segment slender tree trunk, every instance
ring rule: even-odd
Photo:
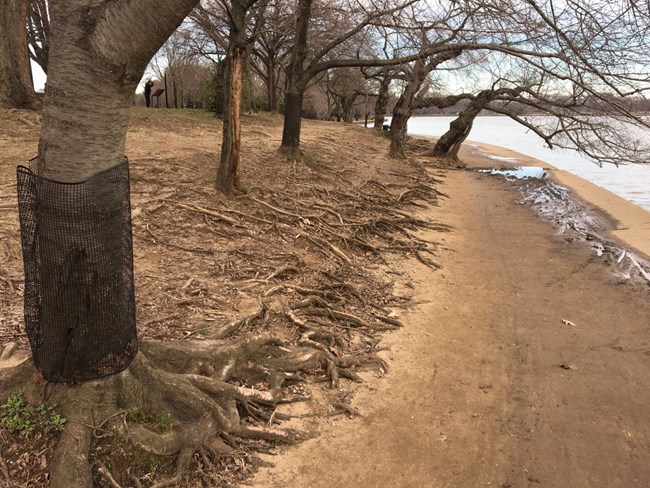
[[[0,0],[0,107],[9,108],[17,108],[33,110],[41,109],[41,103],[34,91],[31,79],[31,69],[29,63],[29,57],[26,30],[26,25],[30,0]]]
[[[298,4],[294,45],[290,62],[287,71],[287,86],[285,94],[285,114],[282,141],[280,149],[280,153],[292,159],[300,158],[300,139],[302,106],[307,80],[304,65],[307,54],[307,42],[309,22],[313,0],[299,0]]]
[[[167,75],[167,70],[165,70],[165,72],[163,76],[164,81],[165,99],[165,108],[169,108],[168,92]]]
[[[373,128],[380,131],[383,129],[389,97],[389,89],[391,78],[387,70],[382,74],[381,82],[375,106],[374,124]]]
[[[241,154],[241,126],[240,113],[245,89],[247,60],[254,40],[247,37],[246,20],[248,10],[255,4],[257,0],[250,0],[246,3],[233,0],[231,4],[230,19],[230,27],[225,74],[223,133],[221,156],[215,184],[216,188],[227,195],[243,193],[244,191],[239,178],[239,169]]]
[[[291,159],[296,159],[300,157],[301,114],[304,94],[300,89],[293,92],[286,92],[285,97],[284,122],[282,139],[282,143],[280,149],[280,153]]]
[[[245,67],[246,61],[246,49],[234,48],[229,56],[226,71],[225,95],[223,127],[223,135],[220,164],[217,173],[216,188],[226,194],[236,194],[242,192],[239,174],[239,167],[241,152],[241,130],[240,111],[242,100]]]
[[[268,108],[269,112],[278,112],[278,79],[276,74],[277,68],[274,62],[270,61],[267,64],[267,77],[265,81],[267,94]]]

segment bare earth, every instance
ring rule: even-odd
[[[390,349],[391,371],[384,379],[363,384],[354,402],[364,417],[322,425],[321,435],[271,460],[276,466],[259,474],[252,486],[311,487],[530,487],[641,487],[650,485],[650,425],[647,414],[650,403],[650,303],[648,290],[620,282],[585,246],[569,243],[527,208],[516,203],[520,196],[507,182],[479,174],[459,171],[438,171],[446,176],[442,191],[451,196],[431,211],[436,219],[454,227],[453,233],[443,235],[432,233],[426,236],[446,244],[439,257],[445,268],[436,273],[412,261],[404,270],[411,280],[418,305],[402,318],[409,326],[384,339]]]
[[[381,136],[339,124],[307,122],[302,133],[308,165],[290,164],[275,155],[281,131],[280,117],[248,117],[244,127],[244,181],[251,185],[248,197],[228,201],[214,192],[211,182],[221,127],[210,116],[180,111],[176,113],[135,111],[128,144],[132,168],[139,330],[144,339],[187,340],[257,309],[259,298],[270,296],[267,313],[237,334],[269,331],[291,339],[297,328],[285,319],[281,308],[303,299],[295,290],[305,287],[329,291],[333,285],[323,277],[347,269],[333,251],[345,251],[356,271],[339,274],[364,300],[336,292],[337,306],[374,324],[378,310],[399,315],[403,328],[381,335],[382,356],[390,366],[389,373],[364,372],[361,386],[342,380],[340,388],[316,390],[326,379],[318,370],[305,378],[315,397],[310,402],[280,407],[293,414],[316,415],[282,424],[318,435],[297,446],[280,448],[280,455],[262,457],[270,464],[243,484],[257,488],[378,487],[650,487],[650,330],[650,287],[621,280],[585,244],[571,242],[519,202],[521,195],[508,181],[469,171],[435,168],[431,161],[410,154],[427,168],[387,159],[387,141]],[[36,154],[38,119],[31,114],[7,114],[0,118],[0,345],[14,341],[22,351],[28,347],[22,329],[21,290],[22,271],[15,203],[15,165]],[[0,429],[0,454],[14,477],[8,486],[44,486],[52,438],[41,449],[47,456],[37,457],[37,440],[21,449],[22,440]],[[641,253],[647,244],[650,214],[611,206],[575,178],[570,183],[610,214],[608,219]],[[399,230],[383,233],[377,213],[407,212],[436,224],[418,234],[432,245],[419,247]],[[213,468],[223,464],[219,477],[233,483],[251,474],[256,466],[248,456],[212,460]],[[331,325],[352,352],[370,345],[369,330]],[[113,446],[111,470],[123,487],[131,486],[126,473],[132,451],[120,452]],[[447,195],[434,206],[414,207],[425,199],[413,189],[416,182],[431,201],[431,184]],[[332,410],[331,398],[352,400],[346,411],[357,411],[362,415],[349,419]],[[187,486],[204,486],[196,477],[206,465],[195,459]],[[472,166],[495,166],[495,161],[474,157],[469,150],[462,157]],[[300,237],[306,231],[329,241],[319,246]],[[357,233],[354,221],[375,221],[366,233]],[[286,263],[291,265],[290,276],[273,276]],[[355,248],[349,235],[355,235],[367,247]],[[415,259],[443,265],[438,272]],[[327,220],[330,227],[314,225],[313,219]],[[366,249],[394,249],[375,255]],[[97,486],[110,486],[99,478]]]

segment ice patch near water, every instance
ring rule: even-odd
[[[525,179],[531,178],[538,179],[543,179],[546,175],[546,170],[541,167],[525,166],[527,167],[520,167],[509,169],[481,169],[477,172],[505,176],[506,178]],[[506,158],[501,158],[501,160],[506,160]]]

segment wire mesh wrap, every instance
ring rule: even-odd
[[[26,329],[35,364],[47,381],[60,382],[87,380],[107,376],[124,370],[135,356],[138,348],[136,326],[128,160],[78,183],[61,183],[40,176],[27,167],[18,166],[17,181],[21,234],[25,273],[24,309]]]

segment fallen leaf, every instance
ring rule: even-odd
[[[569,370],[576,370],[577,368],[578,367],[565,363],[561,363],[560,366],[562,369]]]

